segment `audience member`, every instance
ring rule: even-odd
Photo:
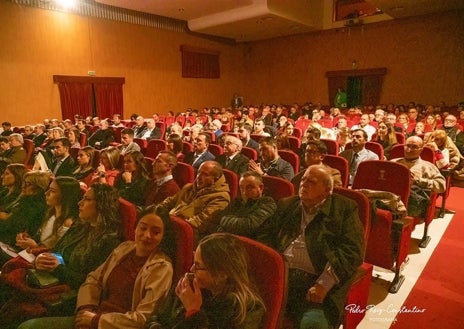
[[[457,125],[457,121],[456,117],[452,115],[449,115],[445,117],[444,124],[442,128],[446,133],[446,134],[457,147],[462,155],[464,155],[464,132],[463,132],[459,129]]]
[[[35,127],[35,136],[33,139],[34,144],[36,148],[40,147],[44,142],[47,137],[45,126],[42,124],[37,124]]]
[[[134,130],[133,130],[129,128],[124,128],[126,129],[121,130],[121,145],[118,146],[121,155],[125,155],[126,153],[134,151],[141,151],[141,149],[139,145],[133,141],[134,137]]]
[[[421,159],[420,155],[424,146],[423,140],[416,136],[411,136],[406,141],[404,151],[404,157],[402,158],[393,159],[392,161],[400,163],[404,165],[410,169],[412,185],[411,188],[411,192],[408,203],[408,215],[423,217],[428,207],[428,203],[424,204],[419,200],[423,200],[421,196],[424,190],[428,190],[428,197],[430,192],[431,191],[441,193],[445,191],[446,185],[445,179],[436,166],[429,162]]]
[[[339,129],[338,128],[337,136],[337,140],[336,138],[339,148],[339,153],[343,152],[345,149],[347,144],[351,143],[351,131],[349,127],[343,127]]]
[[[41,247],[48,248],[53,248],[68,230],[73,223],[78,219],[78,203],[82,197],[82,191],[79,183],[75,178],[63,176],[61,177],[52,178],[51,182],[45,194],[45,198],[48,209],[45,217],[39,229],[35,235],[31,235],[26,232],[19,233],[16,238],[16,245],[23,249],[30,250]]]
[[[168,197],[176,194],[180,189],[173,177],[173,171],[177,165],[177,157],[172,151],[160,151],[155,159],[153,163],[153,170],[154,182],[153,187],[147,193],[145,204],[147,206],[155,204],[156,206]]]
[[[27,125],[25,126],[24,127],[23,138],[26,139],[33,140],[36,136],[34,130],[34,129],[31,125]]]
[[[122,128],[126,126],[122,123],[120,114],[113,114],[113,117],[111,127],[116,128]]]
[[[343,157],[348,160],[349,166],[349,171],[350,175],[349,184],[351,185],[356,174],[359,165],[362,161],[371,160],[379,160],[378,155],[371,151],[365,148],[368,136],[364,129],[356,129],[352,131],[351,135],[352,139],[352,149],[346,149],[338,155]]]
[[[184,162],[185,155],[183,152],[183,144],[182,137],[176,134],[172,134],[168,137],[167,142],[167,149],[177,155],[176,156],[176,157],[179,162]]]
[[[72,176],[72,172],[74,171],[76,165],[74,159],[70,156],[69,151],[71,145],[68,139],[64,137],[53,140],[53,154],[52,158],[46,159],[48,158],[39,156],[45,153],[40,153],[36,158],[36,164],[34,165],[34,169],[39,169],[43,171],[49,170],[56,176]]]
[[[253,160],[250,160],[250,170],[254,171],[261,175],[265,175],[276,176],[284,178],[288,180],[292,179],[294,175],[294,170],[290,163],[284,160],[279,156],[276,142],[274,138],[270,137],[265,137],[260,140],[260,146],[259,150],[260,156],[260,162],[258,163]]]
[[[95,170],[93,166],[93,161],[95,153],[95,149],[90,146],[86,146],[79,149],[77,156],[77,166],[72,173],[72,177],[73,177],[89,186]]]
[[[252,171],[248,171],[243,174],[239,181],[240,197],[235,200],[223,211],[218,215],[219,221],[218,232],[226,232],[256,239],[259,231],[263,228],[263,224],[273,216],[277,207],[273,198],[263,195],[264,186],[262,176],[257,173]]]
[[[36,234],[45,215],[46,207],[45,194],[50,182],[50,174],[46,172],[31,171],[24,174],[22,190],[20,196],[12,207],[10,213],[0,212],[0,241],[11,246],[15,245],[17,233],[27,233],[32,236]]]
[[[150,118],[146,120],[146,128],[141,136],[141,138],[148,140],[156,139],[160,139],[161,137],[161,129],[156,126],[156,123],[154,119]]]
[[[65,131],[65,137],[69,140],[71,145],[70,148],[81,148],[80,140],[80,133],[77,128],[73,127],[72,127]]]
[[[100,151],[100,162],[95,172],[94,176],[92,180],[93,183],[105,183],[113,186],[116,178],[119,173],[120,152],[118,148],[110,146]]]
[[[234,172],[240,177],[244,172],[248,170],[249,164],[249,160],[247,157],[240,153],[242,148],[242,142],[239,138],[230,135],[226,135],[224,145],[224,153],[216,158],[216,161],[220,163],[223,168],[228,169]]]
[[[198,136],[193,142],[194,152],[186,155],[184,161],[189,164],[191,164],[194,168],[196,172],[202,163],[206,161],[214,160],[215,156],[210,152],[208,151],[208,147],[211,142],[211,138],[209,134],[201,132]]]
[[[238,238],[232,235],[223,233],[216,233],[203,238],[196,249],[194,256],[194,264],[191,269],[195,278],[191,281],[188,274],[181,278],[175,288],[175,295],[161,306],[147,322],[146,328],[150,329],[163,328],[234,328],[255,329],[262,328],[261,323],[265,310],[264,303],[259,295],[253,280],[248,274],[248,255],[246,249]]]
[[[338,328],[342,320],[347,293],[358,268],[363,261],[364,245],[363,228],[359,219],[356,203],[351,200],[336,194],[332,194],[333,182],[330,172],[322,166],[314,165],[307,169],[302,179],[298,195],[280,200],[273,224],[269,230],[267,236],[263,236],[265,241],[284,254],[289,266],[287,309],[287,316],[294,321],[296,328]]]
[[[10,136],[13,132],[11,123],[6,121],[4,122],[2,122],[2,133],[1,131],[0,136],[4,136],[6,137]]]
[[[6,167],[5,171],[1,174],[0,203],[0,220],[6,219],[11,210],[18,200],[22,190],[23,180],[24,175],[28,171],[24,164],[11,164]]]
[[[146,129],[146,124],[144,118],[141,116],[137,116],[136,121],[135,119],[135,124],[132,128],[134,132],[134,137],[137,138],[142,138],[143,135]]]
[[[168,209],[171,214],[181,217],[192,226],[197,237],[213,233],[217,224],[217,214],[221,211],[226,208],[230,201],[229,187],[223,173],[221,165],[215,161],[205,161],[199,166],[194,183],[190,183],[183,186],[179,192],[163,201],[161,205]]]
[[[268,137],[272,135],[270,133],[265,131],[266,126],[265,121],[261,118],[259,118],[255,120],[254,125],[254,129],[253,134]]]
[[[324,158],[327,153],[327,147],[325,143],[321,141],[312,140],[307,143],[306,149],[304,155],[304,169],[308,168],[309,166],[316,165],[320,165],[326,168],[330,173],[332,177],[335,186],[342,186],[341,174],[339,170],[331,167],[327,165],[322,162]],[[301,180],[306,170],[302,170],[296,175],[295,175],[291,181],[295,188],[296,195],[298,192]]]
[[[135,241],[127,241],[120,244],[98,268],[89,274],[79,289],[75,316],[34,319],[23,323],[19,328],[25,329],[56,328],[107,328],[111,327],[126,328],[142,328],[150,314],[155,311],[162,300],[167,296],[172,282],[175,251],[175,235],[169,215],[161,207],[157,209],[151,209],[143,214],[137,224],[135,232]]]
[[[256,150],[258,153],[259,149],[259,143],[253,139],[251,137],[252,130],[252,126],[247,124],[243,124],[238,128],[239,138],[241,139],[243,146],[252,148]]]
[[[4,327],[16,325],[32,317],[41,317],[47,315],[47,310],[54,305],[48,302],[52,300],[59,304],[63,293],[68,293],[72,289],[77,289],[84,281],[88,273],[96,269],[108,256],[120,242],[122,227],[119,215],[118,191],[106,184],[94,184],[86,192],[83,198],[79,203],[79,217],[51,251],[39,254],[32,265],[36,270],[46,272],[60,280],[59,284],[49,288],[33,289],[27,285],[25,272],[23,268],[9,268],[7,262],[2,269],[2,274],[1,278],[4,288],[10,288],[9,297],[7,301],[0,310],[0,326]],[[59,309],[60,315],[74,315],[74,307],[67,307],[63,304]]]
[[[115,179],[114,183],[114,187],[116,187],[121,197],[131,202],[137,206],[141,207],[145,206],[145,200],[148,192],[152,185],[150,172],[146,165],[145,159],[142,153],[137,151],[133,151],[124,155],[123,162],[123,167],[122,169]]]
[[[375,133],[376,132],[376,128],[369,124],[370,121],[369,116],[368,114],[363,114],[360,119],[359,124],[353,125],[351,128],[352,131],[359,129],[361,129],[365,131],[367,135],[367,140],[365,141],[370,141],[372,137]]]
[[[0,175],[4,171],[7,165],[15,163],[23,164],[26,158],[26,151],[23,147],[24,140],[22,135],[18,133],[13,133],[8,136],[8,148],[4,149],[0,154]]]
[[[109,124],[106,120],[102,120],[99,125],[100,128],[98,129],[89,137],[88,142],[89,145],[97,149],[102,149],[107,147],[111,144],[110,143],[114,141],[114,137],[113,130],[109,128]]]
[[[389,123],[385,123],[383,121],[378,123],[376,139],[372,141],[379,143],[382,147],[384,151],[384,156],[386,160],[387,158],[388,160],[391,149],[394,145],[398,144],[395,131],[394,130],[394,126]]]

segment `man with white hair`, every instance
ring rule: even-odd
[[[146,120],[146,128],[141,136],[141,138],[148,140],[156,139],[160,139],[161,137],[161,129],[156,126],[156,123],[154,119],[151,118]]]
[[[26,156],[26,152],[24,148],[23,149],[23,144],[24,140],[22,135],[18,133],[13,133],[8,136],[1,136],[8,139],[9,148],[0,153],[0,173],[1,175],[8,164],[17,163],[21,164],[25,162]]]
[[[444,122],[443,129],[446,133],[446,134],[456,145],[462,155],[464,155],[464,133],[458,128],[457,123],[457,118],[453,115],[449,115],[445,117]]]
[[[238,138],[234,136],[229,135],[225,138],[224,145],[224,153],[215,159],[220,163],[223,168],[228,169],[235,172],[240,176],[248,170],[249,164],[249,160],[247,157],[240,153],[242,149],[243,145],[242,141]]]

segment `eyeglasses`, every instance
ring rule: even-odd
[[[197,271],[205,271],[209,270],[205,267],[201,267],[197,264],[199,263],[195,263],[193,264],[191,269],[194,274]]]
[[[405,147],[403,148],[408,148],[412,150],[417,150],[421,148],[420,146],[412,144],[407,144],[403,146]]]

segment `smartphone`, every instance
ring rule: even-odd
[[[191,288],[194,289],[193,282],[194,277],[194,273],[187,273],[187,278],[189,281]]]
[[[58,260],[60,265],[63,265],[64,264],[64,260],[62,255],[59,253],[51,253],[51,255],[55,256]]]

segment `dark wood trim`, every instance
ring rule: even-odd
[[[329,78],[334,77],[342,77],[363,76],[381,76],[386,74],[388,69],[384,68],[372,68],[370,69],[363,69],[349,70],[331,71],[327,71],[325,76]]]
[[[218,55],[222,54],[218,51],[201,48],[185,45],[181,45],[180,48],[181,51],[184,52],[197,53],[202,54]]]
[[[115,84],[119,84],[121,85],[125,83],[125,78],[123,77],[99,77],[79,76],[75,76],[57,75],[53,75],[53,82],[56,83],[66,82],[83,83],[98,83]]]

